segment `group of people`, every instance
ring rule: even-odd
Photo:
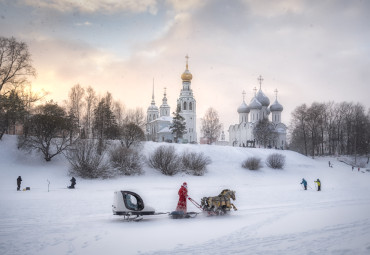
[[[70,181],[71,181],[71,185],[66,188],[73,189],[74,189],[76,184],[76,180],[73,176]],[[17,191],[20,191],[21,184],[22,180],[21,176],[18,176],[17,181]]]
[[[321,191],[321,182],[318,178],[316,181],[313,182],[317,184],[317,191]],[[302,177],[302,182],[299,184],[303,185],[305,191],[306,189],[307,191],[307,185],[308,185],[307,181],[303,178]]]

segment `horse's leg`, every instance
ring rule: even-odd
[[[231,205],[236,212],[237,209],[233,203],[231,203]]]

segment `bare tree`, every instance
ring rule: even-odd
[[[120,139],[122,147],[130,148],[132,146],[136,146],[140,144],[141,142],[145,140],[145,135],[142,129],[137,125],[133,123],[128,123],[130,124],[125,124],[121,129]]]
[[[70,90],[69,95],[68,106],[68,110],[69,114],[75,117],[77,121],[78,127],[81,127],[82,121],[82,115],[84,104],[83,97],[84,99],[85,89],[79,84],[75,84]]]
[[[70,140],[70,130],[71,125],[67,116],[63,108],[54,103],[51,102],[41,106],[36,109],[36,114],[32,115],[25,126],[26,131],[23,135],[19,137],[18,146],[19,148],[32,151],[33,150],[37,150],[42,152],[46,161],[50,161],[55,156],[62,152],[71,145]]]
[[[220,123],[218,114],[216,110],[214,108],[210,107],[205,114],[204,118],[201,119],[202,124],[201,131],[203,135],[203,137],[208,138],[209,143],[211,143],[216,142],[219,137],[221,133],[222,128],[222,124]]]
[[[306,104],[303,104],[295,109],[292,114],[291,127],[290,126],[292,140],[291,138],[291,145],[292,149],[305,154],[307,157],[308,153],[308,148],[307,121],[306,123],[307,115],[307,108]],[[303,143],[303,149],[300,149],[300,148]]]
[[[125,120],[126,124],[130,123],[134,123],[135,124],[144,130],[146,123],[146,118],[144,112],[142,108],[136,107],[138,108],[133,109],[129,109],[127,112],[126,118]]]
[[[7,85],[12,85],[16,87],[26,83],[28,76],[35,76],[36,72],[33,66],[32,67],[31,55],[28,50],[26,43],[22,42],[18,42],[14,37],[10,38],[0,37],[0,91]]]
[[[113,110],[112,110],[115,117],[118,125],[119,127],[123,127],[124,124],[127,124],[126,120],[127,122],[126,116],[127,118],[125,111],[125,106],[119,101],[114,101],[113,106]]]
[[[84,128],[85,136],[91,139],[93,121],[94,111],[95,108],[97,103],[97,98],[96,94],[94,90],[90,85],[86,90],[86,94],[84,99],[85,103],[85,107],[84,124]]]

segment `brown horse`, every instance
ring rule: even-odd
[[[209,212],[210,214],[221,215],[225,214],[226,213],[232,208],[237,211],[237,209],[233,203],[231,203],[230,199],[235,200],[236,199],[235,194],[237,192],[228,189],[224,189],[220,194],[220,195],[213,197],[203,197],[201,200],[201,205],[203,210]]]

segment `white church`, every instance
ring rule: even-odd
[[[285,149],[286,143],[286,132],[287,128],[285,124],[281,122],[281,114],[283,110],[283,106],[277,101],[277,90],[275,90],[276,95],[275,102],[271,105],[268,97],[263,93],[261,87],[263,78],[261,76],[258,78],[260,85],[260,89],[256,94],[256,87],[255,90],[255,95],[251,100],[249,105],[246,104],[245,99],[245,93],[243,90],[243,101],[237,110],[239,117],[239,123],[229,127],[229,145],[233,146],[250,147],[254,146],[258,147],[260,146],[254,137],[253,130],[258,121],[269,117],[271,113],[271,121],[274,127],[274,131],[277,135],[275,140],[269,145],[269,147],[281,149]]]
[[[147,140],[159,142],[175,142],[174,136],[169,128],[172,122],[171,111],[167,101],[166,88],[163,96],[162,103],[159,108],[156,106],[154,98],[154,81],[153,84],[153,89],[151,105],[147,108],[147,115],[146,132]],[[196,103],[191,86],[192,75],[188,69],[188,56],[186,56],[186,69],[181,76],[182,82],[182,87],[177,103],[181,108],[180,115],[185,118],[186,128],[186,132],[181,140],[182,143],[197,143],[196,120]]]

